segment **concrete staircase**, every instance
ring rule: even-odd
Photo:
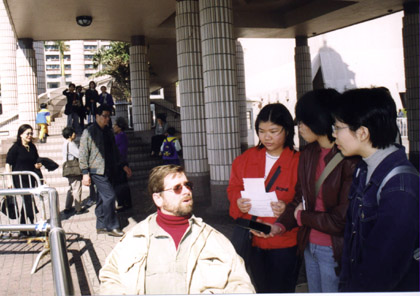
[[[42,144],[37,142],[36,144],[40,157],[49,157],[60,165],[60,167],[54,171],[48,172],[44,167],[42,170],[45,182],[50,186],[56,188],[59,194],[63,194],[67,192],[68,186],[67,178],[62,177],[62,146],[65,140],[60,133],[65,126],[67,121],[66,117],[59,117],[54,120],[49,128],[49,136],[47,139],[47,143]],[[137,192],[146,190],[148,174],[152,167],[162,164],[162,160],[159,158],[154,158],[150,157],[150,144],[145,143],[135,132],[128,130],[126,133],[129,139],[128,159],[130,167],[133,172],[133,176],[129,179],[129,183],[132,194],[132,196]],[[89,187],[83,186],[83,196],[87,195],[89,191]]]

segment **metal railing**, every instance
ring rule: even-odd
[[[29,236],[41,236],[41,240],[45,241],[43,250],[39,253],[34,263],[31,273],[35,273],[40,260],[44,256],[50,252],[55,290],[56,295],[74,295],[74,289],[67,254],[65,233],[62,227],[59,212],[59,201],[56,189],[45,185],[40,185],[41,181],[39,177],[36,173],[28,171],[5,173],[0,174],[0,197],[1,201],[0,205],[3,213],[0,213],[0,235],[12,238],[17,234]],[[20,188],[10,188],[12,178],[15,186]],[[22,188],[24,185],[30,188]]]

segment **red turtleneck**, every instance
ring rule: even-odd
[[[157,224],[169,234],[170,234],[173,239],[177,250],[179,243],[189,226],[189,219],[192,215],[180,216],[174,216],[163,214],[158,208],[157,212],[157,216],[156,220]]]

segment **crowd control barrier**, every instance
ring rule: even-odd
[[[56,189],[42,184],[38,175],[33,172],[28,171],[0,173],[0,233],[1,237],[14,238],[20,238],[25,237],[31,240],[39,240],[44,241],[44,245],[43,249],[37,256],[31,271],[32,274],[36,272],[38,264],[42,257],[50,253],[55,289],[57,295],[74,295],[74,290],[68,260],[67,254],[65,233],[62,227],[59,212],[59,204],[58,195]]]

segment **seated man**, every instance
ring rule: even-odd
[[[107,258],[105,264],[100,272],[100,294],[187,294],[210,293],[255,293],[241,257],[237,255],[229,240],[222,234],[193,215],[192,184],[188,180],[182,167],[175,165],[164,165],[152,169],[150,173],[148,189],[158,210],[137,225],[123,237]]]

